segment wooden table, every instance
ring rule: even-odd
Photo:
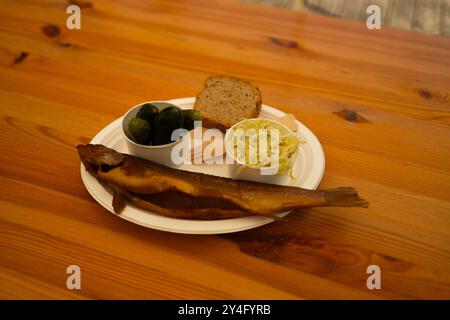
[[[0,2],[0,97],[1,111],[0,152],[0,298],[115,298],[176,299],[267,298],[271,299],[374,298],[450,298],[450,39],[394,30],[369,31],[364,24],[231,1],[134,1],[76,1],[81,8],[81,30],[68,30],[65,26],[67,1],[13,1]],[[316,134],[323,145],[326,157],[326,171],[320,187],[354,186],[370,203],[370,209],[322,208],[295,212],[283,220],[254,230],[228,235],[198,236],[166,233],[137,226],[112,215],[95,202],[87,192],[80,178],[80,162],[74,146],[88,142],[102,128],[138,102],[195,96],[207,75],[228,74],[247,79],[260,87],[264,102],[293,114]],[[82,290],[67,290],[67,265],[77,265],[81,267]],[[366,269],[371,263],[381,267],[381,290],[368,290]]]

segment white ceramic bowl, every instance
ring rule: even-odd
[[[281,123],[271,119],[253,118],[241,121],[233,125],[227,132],[224,139],[225,141],[225,149],[228,157],[233,159],[234,164],[228,166],[230,176],[240,180],[244,180],[267,183],[274,184],[279,184],[286,179],[286,174],[277,175],[278,167],[269,168],[267,167],[258,167],[246,165],[243,161],[239,160],[234,154],[232,150],[232,140],[235,128],[244,122],[259,121],[263,120],[269,122],[274,123],[275,126],[279,126],[285,128],[289,132],[293,132],[288,127]]]
[[[155,146],[148,146],[135,143],[131,138],[128,129],[128,124],[131,119],[135,117],[141,106],[147,103],[150,103],[156,106],[160,111],[166,107],[174,104],[161,101],[151,101],[147,102],[144,102],[137,105],[128,110],[122,119],[121,130],[126,143],[127,148],[130,154],[138,157],[142,158],[161,164],[172,167],[177,167],[172,160],[171,154],[174,146],[180,143],[181,139],[168,144]]]

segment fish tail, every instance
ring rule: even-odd
[[[369,204],[367,201],[360,197],[355,189],[351,187],[341,187],[333,189],[323,190],[326,201],[324,205],[326,206],[345,207],[362,207],[367,208]]]

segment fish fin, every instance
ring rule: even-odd
[[[350,187],[342,187],[333,189],[323,190],[326,202],[324,206],[347,207],[362,207],[367,208],[369,204],[367,201],[360,197],[354,188]]]
[[[114,211],[116,214],[120,214],[123,210],[125,208],[126,202],[124,197],[119,189],[115,188],[113,190],[113,197],[112,204]]]

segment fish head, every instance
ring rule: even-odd
[[[94,144],[89,144],[85,145],[79,144],[77,148],[80,158],[86,169],[90,173],[96,177],[98,176],[98,170],[106,171],[110,168],[120,165],[125,159],[124,155],[114,150],[109,148],[102,145]]]

